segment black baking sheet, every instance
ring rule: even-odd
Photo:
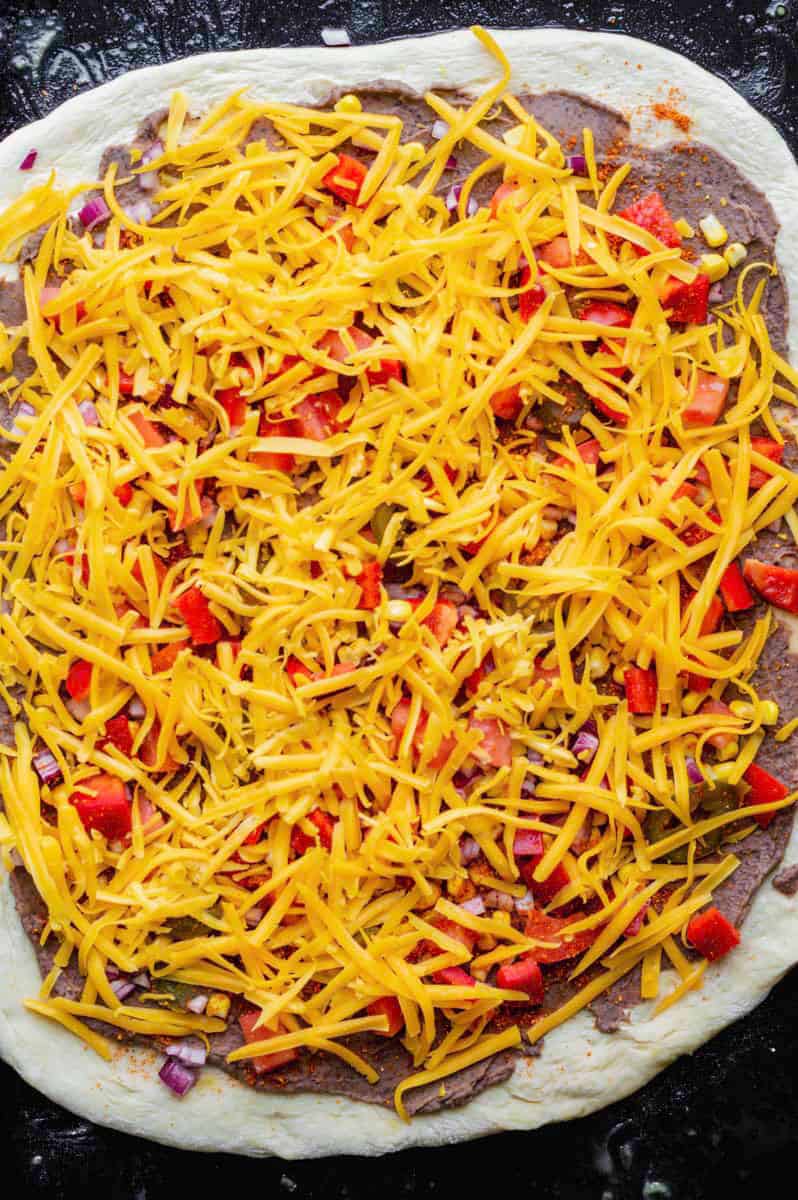
[[[118,1134],[82,1121],[47,1101],[0,1063],[0,1196],[7,1200],[45,1195],[49,1200],[195,1200],[208,1195],[231,1200],[450,1200],[516,1200],[695,1200],[753,1198],[766,1186],[793,1198],[798,1132],[798,972],[793,972],[754,1014],[723,1032],[695,1055],[681,1060],[629,1099],[579,1121],[437,1150],[410,1151],[374,1161],[349,1158],[302,1163],[193,1155]],[[318,43],[323,26],[345,27],[357,43],[481,23],[507,27],[552,24],[629,33],[676,49],[731,82],[798,147],[798,1],[764,3],[759,0],[638,0],[632,3],[434,2],[430,0],[317,0],[316,4],[268,0],[0,0],[0,136],[46,113],[68,97],[132,68],[214,49]]]

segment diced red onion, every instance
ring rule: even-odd
[[[155,170],[150,172],[144,172],[138,175],[137,178],[139,185],[144,192],[154,192],[159,188],[160,184],[158,173]]]
[[[79,700],[71,699],[66,702],[66,707],[76,721],[82,722],[89,714],[91,710],[91,706],[89,700]]]
[[[450,155],[445,165],[444,169],[448,170],[452,170],[457,168],[458,162],[457,158],[453,155]]]
[[[164,144],[161,139],[157,139],[142,153],[141,160],[141,165],[146,165],[163,155],[164,151]]]
[[[145,716],[146,710],[144,705],[138,696],[132,698],[128,704],[127,709],[128,714],[131,718],[140,719]]]
[[[122,977],[122,973],[116,965],[108,961],[105,970],[106,975],[109,982],[120,979]]]
[[[186,1067],[174,1057],[168,1057],[159,1072],[159,1079],[178,1096],[183,1097],[196,1083],[196,1074]]]
[[[60,784],[63,780],[61,769],[53,754],[46,748],[35,753],[32,757],[32,763],[41,784],[50,787]]]
[[[79,210],[78,217],[86,231],[90,231],[97,224],[110,218],[111,212],[103,196],[96,196],[91,199]]]
[[[582,762],[587,763],[592,762],[599,745],[599,740],[597,736],[583,727],[577,735],[571,747],[571,751]]]
[[[461,903],[460,907],[464,910],[476,916],[482,916],[485,912],[485,903],[482,895],[475,895],[474,897]]]
[[[92,401],[86,400],[79,403],[78,409],[86,426],[95,427],[100,426],[100,421],[96,406]]]
[[[715,283],[710,288],[708,294],[708,299],[710,303],[718,303],[722,298],[723,292],[720,283]]]
[[[513,847],[513,854],[515,858],[519,858],[535,856],[539,855],[542,850],[542,839],[540,833],[534,830],[518,829],[515,833]]]
[[[27,153],[20,164],[19,170],[24,171],[28,171],[32,169],[36,162],[38,155],[38,151],[34,149],[30,149]]]
[[[142,971],[132,976],[132,981],[135,985],[137,987],[144,990],[149,990],[151,987],[151,981],[147,971]]]
[[[258,925],[264,914],[264,909],[258,906],[254,906],[245,913],[245,922],[248,928],[253,928]]]
[[[448,134],[450,127],[448,123],[441,119],[435,119],[431,128],[431,134],[434,140],[440,140]]]
[[[461,862],[464,866],[475,860],[480,854],[480,847],[474,838],[469,836],[464,836],[460,842],[460,852]]]
[[[209,997],[204,994],[198,994],[187,1001],[186,1007],[191,1013],[200,1014],[204,1013]]]
[[[191,1037],[187,1037],[171,1043],[166,1049],[166,1055],[189,1067],[206,1065],[207,1057],[207,1052],[204,1045],[197,1039]]]
[[[73,542],[66,538],[62,538],[55,542],[53,548],[54,552],[58,555],[74,552],[75,546]]]
[[[516,911],[523,913],[528,912],[535,907],[535,899],[532,891],[528,890],[523,897],[515,898],[514,905]]]
[[[689,781],[694,784],[699,784],[704,782],[704,778],[694,758],[686,755],[685,762]]]
[[[587,176],[587,165],[585,156],[581,154],[575,154],[566,157],[566,167],[572,171],[576,176]]]
[[[111,982],[111,988],[119,1001],[122,1002],[135,990],[135,985],[129,980],[122,977]]]
[[[462,189],[462,184],[455,184],[449,190],[446,196],[445,201],[447,209],[450,213],[455,211],[458,206]],[[475,215],[479,207],[475,197],[469,196],[466,208],[466,213],[467,217],[471,217]]]
[[[484,902],[487,908],[491,908],[509,912],[514,908],[515,902],[512,896],[497,890],[490,890],[484,893]]]
[[[351,45],[351,39],[346,29],[342,28],[325,27],[321,31],[321,37],[324,44],[328,46],[346,46]]]
[[[32,417],[36,415],[36,411],[32,405],[25,401],[21,401],[15,407],[13,411],[14,421],[9,431],[13,436],[24,437],[26,430],[23,430],[18,424],[18,417]]]
[[[212,528],[219,510],[217,504],[212,504],[201,518],[199,524],[205,528],[208,529]]]

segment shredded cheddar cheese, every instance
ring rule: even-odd
[[[338,1055],[373,1082],[377,1072],[345,1042],[355,1032],[389,1032],[376,1001],[395,997],[413,1069],[395,1099],[499,1051],[543,1036],[640,963],[643,996],[666,1007],[703,978],[678,948],[687,924],[739,861],[721,841],[762,810],[742,803],[713,815],[697,807],[689,767],[715,787],[718,735],[733,747],[725,779],[739,786],[772,719],[750,682],[770,629],[768,617],[742,629],[706,627],[724,573],[760,529],[794,513],[798,477],[755,448],[749,428],[757,418],[781,441],[770,402],[793,398],[797,375],[772,350],[750,264],[732,301],[703,324],[668,322],[667,281],[695,282],[695,266],[613,208],[627,166],[601,181],[590,131],[585,131],[586,177],[569,171],[560,145],[507,91],[509,66],[489,35],[476,32],[502,65],[502,78],[468,108],[426,97],[449,131],[430,147],[404,140],[401,120],[343,100],[330,111],[256,102],[237,93],[196,121],[179,94],[169,110],[160,157],[134,170],[158,173],[152,218],[135,220],[119,199],[116,165],[100,184],[111,216],[100,239],[80,230],[55,179],[30,191],[0,217],[0,249],[13,262],[25,235],[46,228],[34,262],[21,270],[28,315],[20,329],[0,329],[0,368],[23,345],[33,370],[2,385],[16,413],[0,472],[0,662],[16,743],[0,753],[0,847],[20,856],[49,912],[45,932],[62,943],[55,972],[31,1007],[108,1053],[86,1019],[162,1038],[221,1032],[226,1018],[181,1010],[178,989],[226,994],[262,1010],[258,1026],[230,1061],[306,1050]],[[499,985],[495,968],[526,957],[552,963],[558,953],[580,985],[566,1005],[536,1016],[526,992]],[[78,795],[98,803],[98,774],[123,783],[130,826],[117,836],[83,817]],[[684,417],[702,372],[733,384],[732,397],[715,423],[693,425]],[[441,194],[448,157],[465,141],[484,154],[450,212]],[[562,405],[567,387],[594,401],[578,428],[542,429],[539,405]],[[147,1005],[120,1002],[109,981],[119,972],[158,982]],[[653,674],[657,705],[641,713],[623,692],[629,669]],[[512,187],[504,204],[468,208],[476,184],[488,171]],[[633,318],[612,330],[580,315],[594,299],[626,306]],[[87,980],[79,1001],[58,996],[58,973],[75,961]],[[746,697],[745,717],[710,705],[731,684]],[[542,851],[529,870],[513,845],[523,835],[538,835]],[[34,765],[41,750],[53,755],[61,780],[45,787]],[[371,154],[348,203],[350,148]],[[89,673],[85,694],[70,698],[71,670],[82,662]],[[553,266],[539,251],[564,238],[569,263]],[[580,758],[573,738],[589,724],[596,747]],[[707,678],[700,706],[690,705],[690,673]],[[518,404],[512,424],[501,424],[500,394]],[[538,307],[524,320],[524,294],[538,286]],[[490,130],[495,105],[507,120],[503,138]]]

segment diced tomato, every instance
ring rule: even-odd
[[[202,520],[209,510],[208,506],[203,495],[205,484],[205,479],[197,479],[191,482],[197,499],[198,513],[193,510],[188,488],[185,494],[183,507],[181,511],[175,509],[169,511],[169,524],[171,529],[176,532],[188,528]],[[177,497],[177,485],[169,489]]]
[[[637,936],[642,930],[646,912],[649,907],[650,901],[642,906],[629,924],[623,931],[622,936],[626,938],[632,938]]]
[[[152,554],[152,561],[157,583],[161,587],[167,573],[168,567],[158,555]],[[145,587],[144,579],[140,561],[137,557],[131,569],[131,574],[133,578],[140,586]]]
[[[518,190],[519,186],[518,181],[505,181],[498,186],[492,196],[490,206],[490,216],[495,219],[498,217],[499,211],[504,202]]]
[[[235,387],[217,390],[214,397],[223,407],[227,415],[231,427],[239,427],[244,424],[247,413],[247,401],[242,395],[240,388]]]
[[[631,325],[633,318],[633,313],[627,308],[613,302],[598,300],[594,300],[587,303],[580,313],[581,320],[609,327],[626,328]]]
[[[537,281],[530,286],[526,287],[531,278],[531,270],[528,265],[523,268],[520,279],[520,286],[526,289],[519,294],[518,311],[521,320],[528,323],[540,307],[546,297],[546,292],[541,282]]]
[[[476,980],[466,971],[461,967],[455,966],[441,969],[432,973],[432,977],[435,983],[445,985],[459,987],[472,987],[476,986]]]
[[[699,711],[703,714],[707,714],[723,716],[732,716],[731,708],[723,702],[719,700],[710,699],[703,702]],[[722,750],[736,740],[737,734],[731,730],[722,730],[708,737],[707,741],[717,750]]]
[[[367,1013],[372,1016],[385,1016],[389,1025],[385,1031],[375,1031],[382,1036],[395,1037],[404,1027],[405,1023],[400,1004],[397,998],[392,996],[385,996],[375,1000],[367,1006]]]
[[[286,660],[286,671],[294,687],[299,686],[298,680],[307,679],[312,679],[313,672],[308,668],[296,657],[292,655]]]
[[[616,215],[646,230],[666,246],[671,248],[681,246],[681,237],[670,214],[659,193],[655,191],[641,197]],[[638,254],[647,254],[648,252],[639,246]]]
[[[400,701],[391,712],[391,724],[394,737],[394,754],[398,747],[408,720],[410,705],[410,700],[405,698]],[[429,760],[430,768],[436,770],[444,765],[455,748],[456,742],[455,734],[445,735],[441,740],[437,750]],[[422,709],[413,736],[413,750],[416,755],[420,755],[423,746],[425,732],[428,721],[428,714]]]
[[[151,654],[151,664],[153,672],[158,673],[171,669],[180,653],[185,649],[189,647],[189,642],[184,640],[179,642],[170,643],[163,646],[158,649]]]
[[[646,670],[636,667],[631,667],[624,672],[624,682],[629,711],[634,714],[649,715],[655,713],[657,702],[657,680],[655,671],[650,669]]]
[[[520,413],[523,406],[520,390],[520,385],[515,385],[506,389],[501,390],[493,395],[490,400],[491,408],[496,416],[504,420],[515,420]]]
[[[401,361],[393,359],[380,359],[379,367],[367,369],[366,375],[369,382],[373,387],[386,386],[392,378],[402,383],[404,376],[404,371]]]
[[[158,742],[160,737],[161,727],[160,723],[156,717],[139,747],[138,756],[143,764],[160,772],[169,772],[175,770],[178,764],[167,750],[162,761],[158,760]]]
[[[374,610],[379,606],[381,595],[382,568],[379,562],[375,561],[366,564],[356,579],[361,591],[358,607],[367,610]]]
[[[481,742],[476,745],[472,751],[473,757],[481,763],[498,767],[511,765],[512,759],[512,744],[510,735],[505,732],[501,723],[498,719],[490,717],[481,719],[472,716],[469,720],[469,728],[478,730],[482,734]]]
[[[694,523],[679,533],[679,537],[687,546],[692,547],[699,544],[713,536],[711,532],[703,527]],[[719,513],[714,509],[706,511],[705,516],[711,521],[718,525],[722,524],[722,519]]]
[[[127,507],[132,501],[134,493],[134,489],[130,483],[123,483],[114,490],[114,496],[122,507]]]
[[[559,962],[579,955],[595,941],[601,928],[585,930],[568,938],[568,926],[581,918],[577,916],[565,917],[556,917],[550,916],[537,909],[532,909],[528,914],[525,931],[527,937],[553,943],[553,946],[538,946],[530,953],[538,963],[549,964]]]
[[[272,1029],[264,1025],[257,1028],[255,1026],[261,1014],[258,1009],[253,1008],[243,1011],[239,1017],[239,1025],[245,1040],[249,1044],[260,1042],[279,1035]],[[296,1049],[289,1049],[270,1054],[265,1054],[246,1060],[258,1075],[273,1071],[294,1061],[299,1053]]]
[[[338,157],[337,164],[322,178],[322,186],[347,203],[358,205],[362,185],[368,173],[368,167],[359,160],[347,154],[342,153]]]
[[[105,724],[105,737],[121,752],[126,755],[130,755],[133,747],[133,735],[128,718],[121,712],[108,720]]]
[[[777,608],[793,613],[798,613],[798,570],[783,567],[749,558],[744,561],[743,574],[748,583],[752,585],[759,594]]]
[[[740,933],[715,906],[713,906],[691,917],[687,927],[687,939],[708,961],[714,961],[723,957],[740,942]]]
[[[327,219],[324,227],[326,231],[336,229],[330,236],[340,238],[347,250],[351,253],[354,248],[355,238],[354,232],[351,223],[341,224],[339,218],[332,216]]]
[[[479,936],[477,932],[459,924],[455,921],[444,917],[437,917],[434,921],[435,927],[448,937],[459,942],[472,954]]]
[[[568,238],[564,234],[556,237],[549,242],[535,247],[536,258],[541,261],[556,269],[564,269],[574,265]],[[579,266],[579,257],[583,257],[581,250],[577,257],[577,263]]]
[[[322,846],[328,850],[330,850],[332,846],[333,833],[336,821],[331,815],[318,808],[316,808],[308,814],[307,819],[317,828]]]
[[[770,438],[758,437],[751,437],[751,449],[778,464],[782,463],[784,445]],[[772,476],[761,468],[751,466],[749,480],[749,489],[756,490],[765,485]]]
[[[666,283],[660,301],[664,309],[670,310],[669,323],[686,324],[704,324],[707,320],[710,283],[709,276],[700,272],[690,284],[671,277]]]
[[[525,829],[516,831],[513,844],[513,855],[515,859],[534,858],[536,866],[544,854],[544,845],[542,835],[539,831]]]
[[[743,777],[751,789],[745,798],[745,805],[769,804],[785,798],[789,793],[788,787],[783,783],[754,762],[746,770]],[[773,810],[757,816],[756,820],[763,829],[768,827],[777,814]]]
[[[481,684],[486,674],[484,662],[478,665],[465,679],[464,685],[469,695],[475,695],[478,691]]]
[[[70,797],[70,803],[74,805],[86,830],[97,830],[110,840],[119,840],[131,831],[131,804],[123,781],[110,775],[102,773],[90,777],[82,781],[75,792]]]
[[[323,352],[331,359],[336,362],[345,362],[352,357],[354,352],[366,349],[372,345],[374,340],[368,333],[357,326],[353,325],[348,327],[346,331],[350,340],[354,347],[354,351],[350,349],[348,342],[344,338],[340,330],[333,329],[324,334],[317,344],[317,348]]]
[[[535,857],[530,857],[521,862],[519,869],[522,877],[533,894],[534,898],[543,906],[547,906],[559,892],[570,883],[570,877],[563,863],[557,865],[545,881],[539,881],[534,878],[534,872],[537,867],[539,859]]]
[[[720,597],[714,596],[710,602],[706,611],[699,630],[701,636],[706,636],[716,632],[722,621],[724,614],[724,608]]]
[[[601,398],[596,396],[590,396],[591,402],[596,409],[605,416],[621,426],[628,424],[628,418],[626,414],[614,409]]]
[[[601,449],[600,442],[596,439],[590,439],[580,443],[576,447],[579,456],[583,462],[589,465],[597,466]],[[562,467],[569,467],[573,465],[570,460],[564,456],[558,456],[553,460],[555,465]]]
[[[290,473],[295,468],[296,460],[294,454],[268,451],[260,451],[250,455],[252,461],[258,466],[265,470],[272,470]],[[272,438],[293,437],[297,435],[294,421],[290,420],[269,421],[265,413],[261,412],[258,430],[258,438]]]
[[[315,839],[299,827],[295,826],[292,830],[291,835],[291,846],[297,856],[300,857],[317,844]]]
[[[337,418],[344,403],[336,390],[330,390],[325,392],[309,396],[300,402],[294,410],[294,421],[297,431],[297,436],[316,441],[323,441],[338,432],[340,428]]]
[[[220,623],[210,610],[209,602],[197,586],[193,586],[177,598],[176,606],[188,628],[193,645],[209,645],[219,641],[223,631]]]
[[[66,690],[73,700],[82,701],[89,697],[92,673],[93,669],[92,664],[84,660],[76,660],[69,668],[65,683]]]
[[[132,395],[134,388],[134,376],[130,375],[121,368],[119,370],[119,390],[122,395]]]
[[[69,492],[76,504],[81,507],[85,507],[86,491],[86,486],[85,482],[81,480],[69,486]]]
[[[731,563],[722,576],[719,585],[724,604],[729,614],[747,610],[753,606],[755,602],[754,597],[747,586],[739,565],[736,561]]]
[[[715,424],[722,414],[729,388],[729,381],[721,377],[698,369],[696,373],[696,381],[694,391],[687,405],[682,411],[682,419],[686,426],[709,426]]]
[[[544,999],[544,983],[542,973],[537,961],[532,958],[526,957],[502,964],[497,973],[496,982],[499,987],[508,990],[521,991],[526,993],[531,1003],[537,1005],[542,1004]]]
[[[610,344],[604,344],[598,348],[596,356],[592,363],[600,369],[600,370],[617,378],[621,379],[628,375],[628,369],[623,363],[619,361],[617,354],[614,349]]]
[[[153,448],[161,447],[167,443],[166,439],[160,432],[156,425],[140,412],[135,412],[128,415],[129,420],[141,437],[146,447]]]
[[[701,693],[708,691],[711,684],[710,678],[706,676],[691,672],[687,672],[686,677],[687,686],[689,690]]]
[[[422,624],[431,630],[441,647],[445,646],[458,623],[458,614],[456,605],[450,600],[443,599],[436,602],[428,616],[423,620]]]

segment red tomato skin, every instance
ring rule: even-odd
[[[469,728],[478,730],[482,736],[481,742],[476,745],[472,752],[474,758],[481,763],[497,767],[508,766],[512,763],[512,744],[510,736],[504,730],[501,722],[494,718],[479,718],[471,717],[469,721]]]
[[[798,613],[798,570],[787,568],[753,559],[746,559],[743,566],[743,576],[763,598],[769,601],[773,606],[792,613]]]
[[[622,211],[618,212],[618,216],[646,230],[665,245],[672,248],[681,246],[681,237],[660,194],[654,191],[638,199]],[[648,254],[643,248],[638,247],[638,254]]]
[[[220,639],[223,631],[220,622],[210,611],[209,602],[198,587],[194,586],[180,596],[175,604],[189,629],[192,645],[212,645]]]
[[[388,1021],[388,1028],[384,1031],[376,1031],[379,1036],[394,1037],[404,1028],[405,1023],[400,1004],[396,997],[390,996],[385,996],[372,1001],[367,1007],[367,1014],[374,1016],[385,1016]]]

